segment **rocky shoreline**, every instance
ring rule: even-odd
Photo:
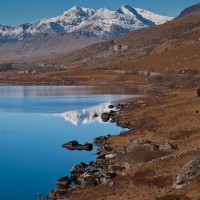
[[[133,101],[129,99],[130,102],[118,104],[116,109],[111,108],[109,112],[100,114],[103,121],[109,121],[119,126],[129,128],[129,130],[114,136],[108,135],[92,139],[94,143],[89,145],[98,146],[97,153],[97,157],[95,162],[85,163],[80,162],[71,169],[71,177],[63,177],[57,180],[57,187],[50,192],[48,197],[43,198],[42,200],[70,199],[82,199],[75,195],[80,194],[79,191],[83,191],[85,195],[85,199],[92,199],[90,192],[99,193],[104,185],[112,194],[117,188],[113,188],[117,180],[120,180],[119,184],[123,189],[123,184],[127,184],[127,194],[131,194],[131,198],[126,199],[142,199],[131,192],[131,188],[137,191],[140,187],[143,192],[145,191],[141,188],[146,188],[145,194],[148,194],[143,199],[147,200],[152,199],[165,199],[170,198],[174,200],[178,199],[189,200],[187,196],[192,196],[199,197],[198,192],[193,194],[187,190],[181,189],[177,190],[177,188],[193,187],[198,189],[198,184],[193,183],[200,174],[199,163],[200,152],[198,143],[199,139],[198,134],[192,131],[200,128],[197,122],[199,118],[196,108],[199,103],[199,98],[195,97],[194,91],[186,91],[191,94],[184,100],[185,92],[170,93],[166,96],[160,97],[139,98]],[[174,121],[171,116],[173,112],[178,116],[176,120],[183,119],[188,116],[189,123],[186,122],[182,123],[176,122],[177,126],[173,126]],[[82,145],[77,142],[73,143],[83,150],[87,150],[88,143]],[[118,198],[118,195],[124,193],[118,186],[118,192],[114,193],[113,197]],[[192,126],[193,128],[190,132],[181,131],[183,126],[186,129]],[[179,100],[179,104],[185,108],[185,111],[178,109],[177,100]],[[166,106],[169,112],[162,116],[161,110],[166,110]],[[84,191],[90,191],[87,195]],[[182,113],[187,111],[187,115]],[[152,196],[151,199],[148,195]]]
[[[121,165],[117,165],[113,160],[119,152],[115,152],[109,145],[107,142],[111,135],[109,134],[107,135],[98,137],[93,139],[93,143],[88,143],[80,144],[76,141],[70,141],[62,145],[62,147],[72,151],[73,150],[83,150],[90,151],[93,149],[93,145],[98,147],[96,154],[98,155],[95,162],[92,161],[88,164],[81,162],[74,166],[73,167],[70,172],[70,177],[66,176],[61,178],[56,181],[57,187],[49,192],[48,196],[44,198],[38,198],[44,200],[50,200],[61,199],[68,196],[71,192],[82,189],[88,186],[94,186],[105,183],[109,180],[117,176],[117,171],[120,171],[130,167],[128,164]],[[120,109],[126,106],[126,104],[117,104],[116,106],[112,105],[109,105],[108,108],[115,109],[101,114],[101,118],[103,122],[107,122],[114,123],[119,126],[123,128],[130,128],[127,123],[121,124],[117,119],[117,114],[119,113]],[[94,118],[95,117],[99,116],[94,114]]]

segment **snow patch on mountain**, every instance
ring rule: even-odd
[[[167,22],[172,20],[174,18],[172,17],[162,16],[146,10],[138,8],[135,8],[135,9],[138,13],[139,14],[143,17],[153,22],[157,25],[159,25]]]

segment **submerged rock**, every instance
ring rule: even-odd
[[[43,196],[42,195],[42,193],[38,192],[36,195],[39,197]]]
[[[200,176],[200,158],[195,158],[197,159],[194,159],[190,161],[182,167],[177,177],[176,181],[173,185],[174,188],[180,188],[186,184],[190,182],[189,181],[195,178],[196,177]]]

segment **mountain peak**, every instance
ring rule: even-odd
[[[78,6],[75,6],[70,9],[64,12],[63,15],[69,15],[75,13],[79,13],[83,12],[83,9],[82,8]]]

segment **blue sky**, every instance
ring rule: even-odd
[[[103,7],[110,8],[108,9],[114,10],[118,9],[122,5],[127,4],[131,6],[146,9],[159,14],[170,16],[177,16],[184,8],[189,6],[200,2],[200,0],[1,0],[0,13],[0,24],[15,25],[28,22],[33,22],[38,20],[42,18],[48,18],[53,17],[59,15],[64,11],[76,5],[86,7],[97,9]]]

